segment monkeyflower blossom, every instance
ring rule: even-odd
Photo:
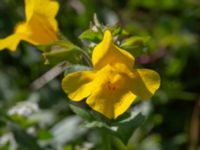
[[[55,17],[58,11],[59,7],[59,3],[53,0],[25,0],[25,14],[26,20],[22,22],[17,24],[16,26],[13,34],[3,39],[0,39],[0,50],[6,49],[6,48],[12,51],[15,51],[17,46],[21,40],[22,40],[26,41],[34,45],[42,45],[50,43],[57,40],[58,39],[57,35],[58,29],[57,20],[56,22]]]
[[[131,105],[138,95],[141,99],[145,100],[150,98],[160,86],[160,79],[159,75],[155,71],[148,69],[133,69],[135,59],[131,54],[124,50],[118,47],[113,43],[111,31],[105,30],[103,40],[94,48],[92,56],[93,70],[91,71],[84,71],[72,73],[64,77],[62,81],[62,87],[65,92],[72,101],[80,101],[86,98],[86,103],[94,110],[102,114],[110,119],[116,118],[120,115],[124,113]]]

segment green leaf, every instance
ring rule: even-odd
[[[102,121],[96,120],[92,120],[94,121],[84,123],[83,125],[82,123],[82,127],[89,128],[96,128],[103,129],[109,134],[117,137],[120,138],[116,131],[114,130],[118,127],[114,126],[110,126],[107,124],[105,124],[107,123]]]
[[[82,127],[89,128],[104,128],[109,129],[109,127],[106,123],[99,121],[93,120],[95,121],[89,122],[88,122],[82,125]]]
[[[63,150],[73,150],[73,146],[72,145],[69,145],[65,146]]]
[[[132,36],[134,37],[129,37],[131,38],[125,39],[126,40],[122,41],[122,45],[120,46],[125,47],[134,46],[143,45],[147,43],[150,39],[150,37],[148,36],[143,36],[145,37],[139,36]]]
[[[0,150],[9,150],[10,145],[11,144],[7,143],[3,145],[1,143]]]
[[[85,109],[82,108],[78,106],[71,104],[69,104],[69,105],[73,112],[84,119],[88,121],[90,121],[94,120],[94,118],[90,112]]]
[[[81,65],[72,65],[68,67],[67,67],[64,72],[64,74],[65,76],[70,73],[74,72],[81,71],[91,70],[91,68],[87,66]]]
[[[53,136],[48,130],[42,129],[44,130],[38,130],[37,133],[37,137],[41,140],[48,140],[52,138]]]
[[[28,134],[22,129],[16,125],[14,124],[9,124],[10,127],[12,132],[13,132],[16,142],[19,144],[20,150],[42,150],[42,149],[38,144],[35,138]]]
[[[141,126],[145,119],[145,117],[140,113],[136,113],[134,112],[130,114],[132,115],[124,115],[123,117],[116,120],[111,120],[109,124],[106,123],[106,121],[100,120],[94,120],[90,122],[84,124],[83,127],[90,128],[103,128],[107,133],[108,134],[118,137],[126,146],[130,138],[136,129],[140,126]]]
[[[140,113],[136,114],[138,115],[132,116],[132,117],[122,121],[116,124],[117,126],[117,130],[115,131],[120,139],[121,139],[124,144],[127,145],[128,142],[134,131],[140,126],[141,126],[145,119],[145,117]]]
[[[126,35],[130,34],[119,25],[117,24],[111,27],[111,29],[112,35],[115,36],[119,35],[120,36],[128,36]]]
[[[103,37],[103,33],[100,31],[98,31],[96,32],[91,29],[89,29],[85,31],[78,37],[82,40],[86,40],[97,43],[101,41]]]
[[[44,52],[51,47],[52,44],[49,44],[45,45],[38,45],[37,48],[38,49],[43,52]]]
[[[28,127],[32,126],[33,125],[37,123],[33,121],[29,121],[26,117],[16,114],[12,114],[14,115],[9,116],[9,119],[16,123],[17,123],[21,126],[25,128]]]
[[[131,37],[127,39],[126,39],[123,41],[122,42],[120,46],[122,48],[128,51],[134,55],[134,56],[138,56],[142,54],[147,52],[149,49],[148,50],[150,38],[149,36],[140,37],[142,36],[133,36],[135,37]]]
[[[58,63],[62,61],[66,60],[71,63],[79,63],[81,60],[81,55],[80,48],[69,41],[59,41],[51,45],[46,47],[44,50],[43,56],[45,60],[45,64],[50,64],[48,63],[54,64]]]

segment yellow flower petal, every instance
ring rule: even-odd
[[[25,0],[25,5],[26,21],[18,24],[15,28],[15,30],[13,34],[4,39],[0,39],[0,45],[1,43],[0,49],[4,49],[7,48],[13,51],[15,51],[17,46],[21,40],[23,40],[35,45],[41,45],[50,43],[55,41],[58,40],[57,34],[58,30],[57,23],[55,19],[55,17],[58,11],[59,7],[58,2],[51,0]],[[13,40],[15,42],[9,42]]]
[[[86,102],[91,108],[104,115],[109,119],[116,118],[127,110],[135,99],[136,97],[134,94],[126,89],[116,89],[113,93],[113,91],[108,89],[104,87],[99,87],[94,91],[93,90],[92,95],[87,98]]]
[[[97,72],[94,80],[91,89],[92,89],[91,94],[86,101],[89,106],[93,109],[101,113],[107,117],[111,119],[112,118],[116,118],[127,110],[136,97],[130,90],[131,88],[129,82],[130,78],[125,74],[123,72],[119,72],[109,65],[107,65],[102,69]]]
[[[112,35],[110,31],[108,29],[106,32],[105,30],[104,36],[102,42],[101,42],[95,47],[92,55],[92,59],[93,65],[95,70],[99,70],[100,69],[108,64],[112,65],[116,63],[121,63],[126,64],[127,67],[132,68],[134,64],[134,58],[131,54],[126,51],[121,49],[114,44],[112,40]]]
[[[92,81],[94,77],[94,73],[90,71],[85,71],[81,72],[78,72],[72,73],[66,76],[65,77],[62,81],[62,87],[65,92],[68,93],[68,97],[72,100],[75,101],[79,101],[89,96],[91,92],[92,88],[93,90],[92,84],[93,86]]]
[[[65,77],[63,81],[63,88],[67,94],[68,92],[70,99],[79,101],[80,100],[87,97],[86,103],[93,109],[111,119],[116,118],[123,113],[130,107],[136,96],[140,96],[143,99],[147,99],[151,97],[160,86],[160,77],[155,71],[147,69],[139,69],[135,70],[132,68],[134,63],[134,58],[127,52],[117,47],[112,41],[112,36],[109,30],[104,33],[104,37],[102,42],[96,46],[93,52],[92,59],[94,70],[93,72],[81,72],[72,74]]]
[[[4,39],[0,39],[0,50],[4,50],[6,48],[10,49],[11,51],[15,51],[17,46],[19,43],[21,39],[20,36],[21,38],[21,36],[17,34],[12,34],[14,35],[8,36],[8,37]]]
[[[58,2],[51,0],[25,0],[26,8],[26,32],[25,36],[22,37],[22,39],[31,43],[35,45],[38,45],[47,44],[57,40],[57,36],[58,28],[57,22],[55,19],[55,17],[58,11],[59,7]]]
[[[33,14],[35,9],[35,5],[37,0],[25,0],[25,11],[26,21],[29,21],[31,18]]]
[[[25,0],[25,7],[26,21],[29,21],[34,13],[37,12],[37,13],[47,17],[48,18],[55,18],[56,15],[58,11],[59,7],[58,1],[57,3],[56,0]]]
[[[25,0],[25,4],[26,22],[29,22],[33,17],[35,18],[41,18],[48,22],[45,23],[48,24],[49,24],[54,31],[58,31],[57,22],[55,19],[57,13],[59,9],[59,3],[54,0]],[[40,25],[44,25],[46,24],[42,24]],[[35,17],[34,16],[35,14]]]
[[[159,87],[160,85],[160,77],[157,72],[154,71],[149,69],[138,69],[133,72],[134,76],[132,79],[132,83],[130,82],[132,85],[132,89],[131,91],[135,94],[141,97],[143,100],[148,99],[154,94]]]
[[[53,42],[57,40],[57,31],[54,30],[50,23],[41,16],[37,15],[33,15],[29,22],[26,25],[27,30],[23,37],[21,38],[24,40],[35,45],[44,45]]]

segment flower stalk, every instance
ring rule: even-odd
[[[101,133],[102,147],[103,150],[112,150],[111,145],[111,140],[110,136],[107,131],[103,128],[101,128],[100,131]]]

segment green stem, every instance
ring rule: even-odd
[[[101,129],[101,133],[102,143],[102,147],[103,149],[101,150],[112,150],[111,147],[111,141],[110,136],[106,130],[105,129]]]

